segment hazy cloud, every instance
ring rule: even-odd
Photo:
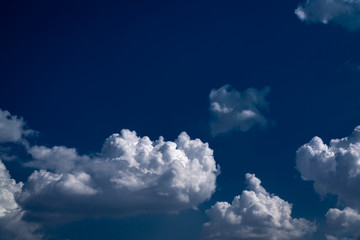
[[[16,117],[18,116],[11,115],[8,111],[0,109],[0,143],[5,142],[19,142],[22,138],[22,137],[30,134],[34,132],[34,131],[27,129],[26,131],[25,127],[26,125],[22,118]]]
[[[32,233],[37,229],[35,225],[28,223],[22,220],[24,212],[21,208],[16,201],[16,196],[21,194],[23,183],[16,183],[14,179],[11,179],[10,175],[7,170],[4,164],[0,160],[0,239],[7,240],[27,240],[40,239],[40,235]]]
[[[308,143],[299,148],[296,155],[296,165],[301,174],[303,179],[314,181],[314,190],[321,195],[329,194],[336,194],[340,202],[345,204],[351,207],[359,209],[360,205],[359,199],[360,193],[360,126],[358,126],[349,137],[331,140],[329,146],[323,143],[322,139],[318,137],[315,137]]]
[[[301,20],[307,22],[320,22],[326,24],[330,22],[340,25],[345,28],[349,30],[354,30],[360,27],[360,0],[307,0],[304,4],[300,4],[295,11],[295,13],[299,18]]]
[[[30,147],[29,152],[35,160],[27,164],[40,170],[34,171],[26,183],[21,199],[21,203],[31,217],[37,218],[54,216],[67,218],[83,216],[122,216],[150,212],[176,212],[180,210],[193,207],[210,198],[215,189],[218,172],[212,151],[207,144],[198,139],[192,140],[184,131],[174,142],[166,141],[161,137],[157,141],[152,141],[147,137],[138,137],[134,131],[122,130],[120,134],[112,134],[105,142],[101,153],[94,156],[80,156],[75,149],[60,147],[47,148],[42,146]]]
[[[247,173],[246,178],[249,190],[244,190],[241,195],[235,197],[232,204],[225,202],[218,202],[207,211],[207,214],[210,218],[210,222],[204,224],[204,239],[217,239],[222,240],[233,239],[231,240],[240,239],[276,240],[279,239],[298,239],[314,232],[316,228],[314,224],[302,218],[298,219],[291,217],[292,205],[275,195],[268,193],[261,185],[261,181],[252,174]]]
[[[43,146],[33,146],[28,148],[28,153],[31,154],[34,160],[25,164],[25,166],[31,167],[51,170],[61,173],[68,172],[75,168],[79,164],[89,161],[89,157],[85,155],[86,156],[79,156],[75,148],[68,148],[64,146],[55,146],[50,148]]]
[[[267,122],[261,111],[267,109],[269,104],[265,99],[266,95],[269,93],[270,89],[269,87],[259,90],[252,88],[247,89],[243,93],[231,88],[229,85],[225,85],[218,89],[215,89],[210,92],[210,110],[212,119],[211,122],[211,131],[213,135],[224,133],[233,130],[238,130],[243,132],[247,131],[256,126],[264,126]]]
[[[328,211],[326,215],[327,222],[329,235],[327,236],[328,240],[332,239],[336,240],[337,239],[353,239],[360,236],[360,213],[353,209],[347,207],[343,210],[333,208]]]

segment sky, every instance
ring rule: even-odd
[[[360,237],[360,57],[360,4],[359,0],[223,1],[89,1],[2,1],[0,10],[0,239],[39,240],[113,239],[136,240],[186,239],[193,240],[354,240]]]

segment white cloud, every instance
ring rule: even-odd
[[[329,235],[327,236],[328,240],[345,239],[353,239],[360,236],[360,213],[357,211],[348,207],[343,210],[333,208],[328,211],[326,215],[327,222]]]
[[[8,111],[0,109],[0,143],[3,142],[19,142],[22,138],[22,137],[30,134],[34,132],[31,130],[25,130],[26,125],[22,118],[16,117],[18,116],[11,115]]]
[[[320,22],[326,24],[330,22],[340,25],[345,28],[349,30],[354,30],[360,27],[360,0],[307,0],[304,4],[300,4],[295,11],[295,13],[299,18],[301,20],[307,22]]]
[[[204,224],[204,239],[219,239],[223,240],[232,239],[232,240],[239,239],[277,240],[278,239],[298,239],[314,232],[316,228],[314,224],[302,218],[298,219],[291,217],[292,205],[277,196],[270,194],[260,185],[261,181],[252,174],[247,173],[246,178],[249,190],[244,190],[241,195],[235,197],[232,204],[225,202],[217,202],[211,209],[207,210],[207,214],[210,218],[210,222]]]
[[[344,203],[351,207],[359,209],[360,205],[359,199],[360,193],[360,126],[358,126],[349,137],[331,140],[329,146],[323,143],[322,139],[318,137],[315,137],[308,143],[299,148],[296,155],[296,165],[301,174],[303,179],[314,181],[314,188],[316,192],[323,196],[327,194],[336,194],[340,203]]]
[[[76,164],[80,164],[83,162],[89,161],[89,156],[79,156],[75,148],[69,148],[62,146],[55,146],[51,148],[48,148],[44,146],[33,146],[27,148],[29,153],[33,156],[34,161],[24,164],[29,167],[39,168],[51,170],[62,173],[67,172],[75,168]]]
[[[260,110],[267,109],[268,107],[268,103],[265,99],[271,88],[267,87],[261,90],[250,88],[241,93],[235,89],[231,89],[230,85],[225,85],[218,89],[215,89],[210,92],[210,109],[212,117],[211,126],[211,131],[213,135],[224,133],[233,130],[238,130],[243,132],[247,131],[256,126],[266,126],[267,121]]]
[[[34,171],[25,184],[25,189],[20,202],[32,217],[46,217],[53,216],[66,218],[88,216],[122,216],[150,212],[176,212],[183,209],[195,207],[210,197],[215,190],[218,171],[213,156],[213,152],[207,144],[198,139],[193,140],[184,132],[179,135],[175,142],[166,141],[161,137],[156,141],[152,141],[147,137],[138,137],[134,131],[122,130],[120,134],[114,134],[107,138],[103,146],[102,152],[94,156],[79,156],[75,149],[63,147],[48,148],[41,146],[30,147],[29,152],[35,159],[27,165],[41,169],[40,171]]]
[[[16,201],[16,196],[20,194],[22,190],[23,185],[21,182],[17,183],[10,176],[4,164],[0,160],[0,239],[7,240],[27,240],[40,239],[41,236],[33,233],[36,229],[36,225],[31,224],[24,221],[22,219],[24,212],[21,208]]]

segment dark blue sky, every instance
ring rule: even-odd
[[[13,1],[0,3],[0,20],[1,32],[0,45],[1,83],[0,108],[22,117],[30,128],[39,132],[39,136],[28,140],[33,144],[51,147],[57,145],[76,148],[79,153],[90,155],[101,151],[104,140],[113,133],[126,129],[135,130],[139,136],[149,136],[153,141],[160,136],[172,142],[183,130],[192,138],[199,138],[213,149],[216,163],[221,166],[221,173],[217,178],[216,191],[209,200],[199,204],[199,210],[185,210],[176,215],[162,213],[116,218],[88,218],[46,227],[44,239],[200,239],[203,223],[210,220],[204,212],[218,201],[230,201],[245,189],[244,173],[255,173],[267,191],[293,204],[292,218],[305,218],[323,224],[329,207],[336,207],[336,195],[323,199],[315,192],[311,182],[303,181],[296,167],[296,150],[315,136],[320,136],[326,144],[332,139],[348,136],[360,122],[360,67],[360,31],[350,31],[336,24],[306,23],[293,14],[300,1],[243,1],[78,1],[74,2],[54,1]],[[212,136],[210,131],[209,92],[228,83],[240,92],[248,88],[260,89],[267,86],[271,89],[266,98],[270,109],[263,114],[270,123],[265,128],[254,128],[246,132],[234,131],[218,136]],[[15,180],[24,182],[33,170],[23,167],[18,162],[4,162]],[[29,156],[23,156],[21,161],[30,161]]]

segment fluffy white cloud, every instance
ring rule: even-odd
[[[268,103],[265,99],[266,95],[269,93],[270,89],[269,87],[259,90],[252,88],[247,89],[243,93],[231,88],[228,84],[218,89],[215,89],[210,92],[210,109],[212,117],[211,126],[211,131],[213,135],[224,133],[233,130],[239,130],[244,132],[256,126],[264,126],[267,122],[260,110],[267,109],[268,107]]]
[[[295,13],[302,21],[311,22],[320,22],[326,24],[332,22],[350,30],[354,30],[360,27],[360,0],[307,0],[304,4],[300,4],[295,11]]]
[[[204,224],[204,239],[219,239],[223,240],[232,239],[255,239],[262,240],[298,239],[314,232],[316,228],[314,224],[302,218],[298,219],[291,217],[291,213],[292,205],[277,196],[268,193],[261,185],[261,181],[252,174],[247,173],[246,178],[249,190],[244,190],[241,195],[235,197],[232,204],[225,202],[218,202],[207,211],[207,214],[210,218],[210,222]]]
[[[27,240],[40,239],[40,235],[34,234],[34,230],[36,230],[36,226],[32,224],[26,222],[22,220],[24,212],[15,200],[16,196],[20,194],[22,190],[23,184],[21,183],[16,183],[14,179],[11,179],[10,175],[7,170],[4,164],[0,160],[0,239],[9,240]]]
[[[331,140],[329,146],[323,143],[322,139],[318,137],[315,137],[308,143],[299,148],[296,155],[296,165],[301,174],[303,179],[314,181],[314,190],[321,195],[332,194],[336,194],[340,202],[354,208],[360,208],[360,203],[359,199],[360,193],[360,126],[358,126],[349,137]]]
[[[328,211],[326,215],[328,228],[328,232],[332,235],[327,236],[328,240],[345,239],[354,239],[353,237],[360,237],[360,213],[353,209],[347,207],[343,210],[333,208]]]
[[[16,117],[18,116],[11,115],[8,111],[0,109],[0,143],[3,142],[18,142],[21,140],[23,136],[31,134],[34,131],[30,130],[25,130],[25,123],[22,118]]]
[[[120,134],[112,134],[104,143],[102,152],[94,156],[79,156],[75,150],[64,147],[47,148],[42,146],[29,147],[29,152],[35,159],[27,165],[41,169],[40,171],[34,171],[25,184],[25,189],[21,199],[21,204],[32,217],[48,217],[60,215],[64,217],[91,216],[120,216],[151,212],[175,212],[187,208],[195,207],[202,202],[210,198],[215,189],[218,172],[212,151],[207,144],[198,139],[193,140],[184,132],[179,135],[175,142],[165,141],[161,136],[157,141],[152,141],[147,137],[138,137],[134,131],[122,130]]]

